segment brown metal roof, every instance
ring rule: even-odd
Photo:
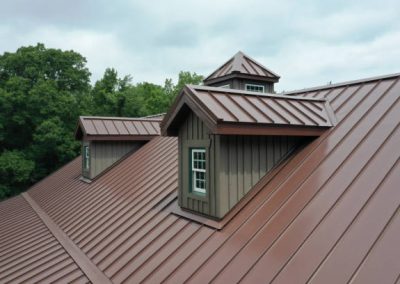
[[[177,165],[177,138],[159,137],[154,139],[91,184],[79,181],[82,161],[78,158],[33,187],[28,193],[32,199],[82,252],[114,283],[182,283],[186,281],[190,283],[270,283],[394,283],[399,281],[400,255],[398,240],[400,233],[400,174],[400,84],[398,76],[296,93],[307,98],[325,98],[330,102],[338,123],[291,157],[273,176],[267,174],[255,187],[245,206],[219,230],[171,213],[176,197],[178,172]],[[25,254],[15,240],[21,231],[30,242],[30,236],[41,232],[35,224],[29,225],[31,218],[36,218],[22,196],[0,203],[0,227],[10,226],[12,232],[0,237],[9,241],[0,245],[11,254]],[[7,277],[23,277],[29,273],[42,272],[51,274],[39,264],[31,270],[10,269]],[[2,265],[13,267],[16,259],[25,259],[21,256],[17,258],[1,257]],[[40,253],[36,246],[30,246],[33,251]]]
[[[0,283],[48,283],[52,282],[67,283],[87,283],[89,280],[68,253],[54,236],[25,199],[23,196],[18,196],[0,203]]]
[[[177,130],[186,108],[189,107],[206,123],[213,133],[218,134],[270,135],[288,135],[317,136],[321,134],[325,129],[334,125],[335,117],[328,101],[323,98],[310,98],[291,96],[264,94],[221,88],[187,85],[182,92],[177,98],[173,106],[162,122],[162,132],[171,135],[177,135]]]
[[[165,115],[165,113],[162,113],[158,114],[150,115],[142,117],[141,117],[142,119],[151,120],[155,120],[159,121],[163,120],[163,119]]]
[[[236,76],[242,76],[251,77],[255,78],[259,80],[265,80],[275,82],[279,81],[280,76],[270,70],[243,53],[240,51],[206,78],[203,83],[207,84],[213,82],[224,80],[228,78],[233,75]]]
[[[154,137],[160,135],[160,128],[159,124],[162,116],[158,115],[157,117],[141,118],[104,117],[81,116],[79,120],[78,127],[76,133],[76,139],[82,139],[83,136],[88,140],[149,140]]]

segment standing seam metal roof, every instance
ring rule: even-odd
[[[32,188],[27,193],[113,283],[184,283],[230,283],[234,282],[253,283],[267,282],[282,283],[395,283],[400,277],[400,247],[397,242],[400,231],[400,192],[398,188],[400,181],[400,84],[398,76],[300,93],[296,96],[323,98],[329,100],[338,121],[336,126],[328,130],[295,155],[271,178],[262,178],[257,185],[261,189],[220,231],[172,214],[170,208],[176,199],[178,171],[177,162],[178,151],[176,138],[157,137],[91,184],[80,182],[81,161],[79,157]],[[19,227],[23,219],[16,215],[20,207],[13,203],[23,198],[18,197],[0,204],[0,210],[16,217],[15,230],[26,230],[30,235],[33,227]],[[3,264],[8,265],[9,259],[2,258]],[[7,217],[3,218],[1,224],[6,224]]]
[[[172,134],[177,135],[176,130],[179,126],[182,118],[180,114],[185,107],[190,107],[201,118],[203,117],[206,124],[213,133],[220,134],[247,134],[254,129],[252,135],[263,131],[263,135],[277,135],[278,132],[283,135],[291,133],[292,134],[307,136],[311,134],[317,136],[321,134],[325,129],[334,125],[336,121],[335,116],[329,102],[324,98],[307,98],[299,96],[287,96],[281,95],[265,94],[212,87],[187,85],[182,92],[176,99],[171,109],[166,115],[161,125],[162,133]]]
[[[119,138],[124,137],[128,139],[135,139],[135,137],[145,136],[151,138],[160,135],[160,129],[159,124],[161,120],[157,117],[151,118],[130,118],[108,117],[93,117],[81,116],[76,134],[77,139],[80,139],[82,135],[89,137],[102,137],[105,139],[113,137]]]
[[[281,77],[262,65],[243,53],[244,52],[238,51],[235,55],[206,78],[204,81],[205,82],[220,78],[225,77],[232,74],[241,74],[259,77],[263,77],[270,78],[276,81]]]

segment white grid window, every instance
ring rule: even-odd
[[[264,92],[264,87],[263,85],[249,84],[245,84],[246,91],[259,92]]]
[[[206,153],[205,149],[191,149],[191,158],[192,180],[192,191],[196,193],[206,194]]]
[[[84,149],[83,153],[84,163],[84,169],[87,170],[89,169],[90,154],[89,150],[89,146],[84,146],[83,151]]]

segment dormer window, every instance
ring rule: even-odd
[[[194,149],[191,149],[191,156],[190,154],[191,160],[191,188],[193,193],[202,194],[202,195],[206,194],[206,150],[203,148],[198,148]]]
[[[81,153],[82,155],[82,175],[81,180],[85,182],[90,182],[112,166],[143,146],[146,142],[160,135],[160,131],[159,124],[163,115],[158,116],[138,118],[102,117],[91,117],[81,116],[79,120],[75,138],[82,141]]]
[[[251,84],[245,84],[245,87],[246,91],[259,92],[265,93],[264,92],[265,89],[263,85]]]
[[[178,136],[179,166],[178,195],[178,204],[183,211],[209,217],[215,220],[221,220],[251,191],[261,178],[286,159],[297,149],[309,140],[305,136],[320,136],[335,123],[329,103],[323,99],[281,96],[269,94],[258,95],[254,93],[208,86],[191,86],[187,85],[176,99],[170,111],[162,122],[162,131],[164,135]]]

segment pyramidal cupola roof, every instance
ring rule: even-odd
[[[256,61],[243,53],[244,52],[239,51],[230,59],[216,70],[204,80],[205,85],[228,79],[235,77],[239,77],[243,78],[260,80],[272,82],[278,82],[280,77],[280,76]]]

